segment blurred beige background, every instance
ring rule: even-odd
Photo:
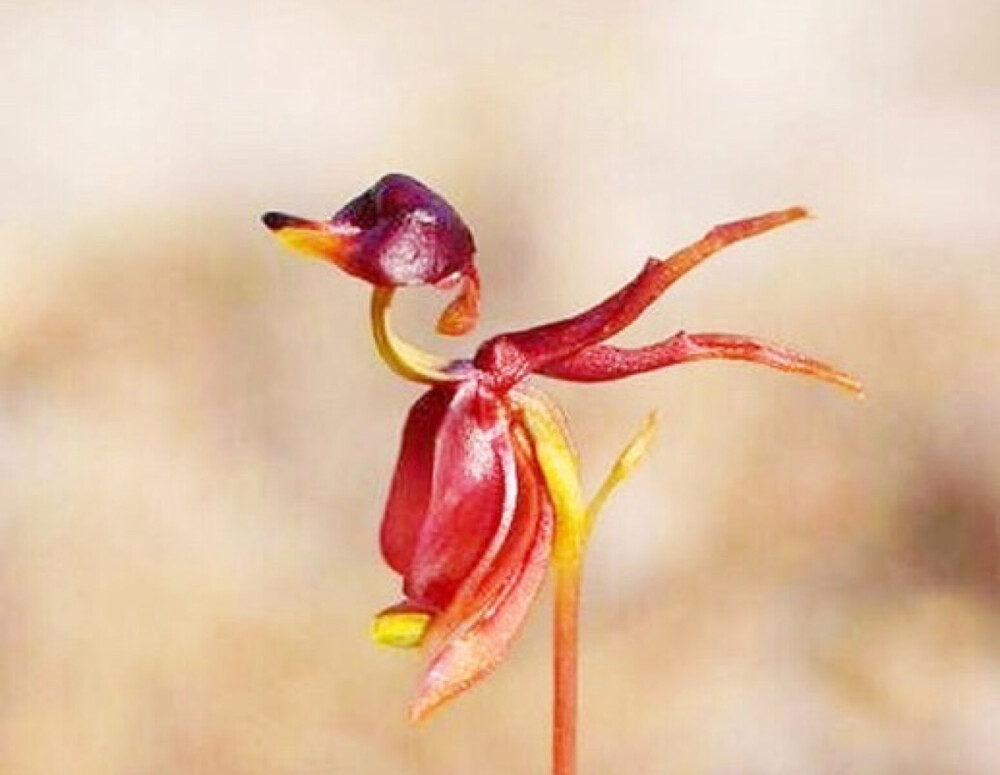
[[[735,330],[788,342],[864,376],[869,398],[857,403],[824,386],[730,363],[691,366],[608,386],[552,386],[569,410],[592,485],[648,408],[661,408],[664,430],[653,458],[614,501],[597,533],[584,610],[582,772],[979,775],[1000,772],[1000,476],[1000,281],[1000,54],[998,2],[587,2],[581,3],[109,2],[6,2],[0,44],[0,769],[13,775],[420,773],[544,773],[548,758],[548,612],[540,608],[510,660],[492,680],[417,730],[403,721],[417,660],[369,645],[368,617],[396,597],[396,581],[378,559],[376,531],[403,415],[417,393],[378,364],[367,339],[365,288],[319,265],[290,259],[274,245],[256,219],[267,208],[324,216],[387,171],[409,171],[445,193],[476,231],[486,292],[483,334],[575,312],[625,282],[649,254],[665,254],[721,221],[801,202],[820,217],[732,249],[684,281],[626,339],[645,342],[678,330]],[[400,328],[455,354],[474,347],[422,336],[442,298],[410,293],[402,302]]]

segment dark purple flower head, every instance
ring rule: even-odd
[[[264,224],[291,248],[331,262],[349,273],[378,287],[432,285],[441,288],[460,286],[458,297],[446,310],[439,322],[439,332],[462,335],[474,326],[478,315],[479,284],[474,262],[475,245],[471,232],[454,209],[440,196],[417,180],[402,174],[389,174],[352,200],[327,221],[314,221],[271,211],[263,216]]]

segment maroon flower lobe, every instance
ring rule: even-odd
[[[400,286],[436,284],[468,274],[475,249],[472,234],[455,210],[443,198],[415,179],[401,174],[390,174],[380,179],[376,184],[347,204],[332,217],[330,224],[334,230],[355,235],[356,255],[353,267],[359,277],[379,286]]]
[[[429,611],[441,611],[451,603],[457,589],[492,546],[494,550],[509,530],[518,492],[508,412],[498,397],[473,378],[453,386],[436,386],[422,396],[410,411],[404,430],[401,450],[391,486],[380,534],[382,551],[386,562],[404,578],[404,593],[411,604]]]
[[[379,287],[431,285],[441,288],[459,287],[458,296],[443,313],[438,326],[439,332],[454,335],[465,333],[473,327],[478,316],[479,280],[473,261],[475,246],[471,232],[451,205],[424,184],[404,174],[391,174],[383,177],[373,186],[352,200],[327,221],[314,221],[271,211],[263,216],[263,223],[291,248],[330,261],[355,276]]]

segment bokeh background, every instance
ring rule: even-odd
[[[486,292],[483,334],[572,313],[624,283],[650,254],[664,255],[719,222],[801,202],[820,217],[734,248],[687,277],[625,340],[645,342],[680,329],[748,332],[793,344],[863,376],[869,397],[861,403],[822,385],[736,364],[701,364],[607,386],[552,386],[571,416],[592,485],[649,408],[661,409],[664,429],[653,458],[615,499],[598,530],[586,588],[581,725],[583,773],[988,775],[1000,771],[1000,420],[1000,217],[1000,4],[993,2],[735,2],[698,0],[552,3],[165,2],[5,2],[0,47],[0,772],[16,775],[311,775],[315,773],[543,773],[548,761],[548,614],[540,608],[506,666],[490,681],[417,730],[403,721],[418,657],[376,649],[366,636],[370,614],[397,598],[396,581],[377,558],[377,527],[403,415],[418,391],[390,376],[371,352],[362,284],[280,252],[256,219],[266,209],[324,216],[387,171],[409,171],[446,194],[476,231]],[[457,354],[473,347],[423,335],[444,299],[428,291],[402,299],[399,327],[434,348]]]

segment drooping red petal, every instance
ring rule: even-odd
[[[383,557],[389,566],[404,576],[409,572],[420,531],[425,520],[430,497],[437,435],[452,396],[452,391],[437,387],[423,394],[409,411],[403,432],[401,446],[386,505],[380,531],[380,541]]]
[[[516,486],[516,497],[513,501],[513,512],[505,530],[497,531],[491,543],[480,559],[463,581],[447,609],[435,618],[433,628],[423,643],[432,653],[457,629],[467,626],[493,605],[495,600],[503,595],[516,578],[517,572],[534,539],[542,506],[547,503],[534,460],[532,448],[523,428],[515,424],[512,428]]]
[[[564,358],[586,347],[604,341],[624,329],[665,292],[673,283],[707,258],[732,243],[758,235],[782,225],[806,217],[808,213],[802,208],[796,207],[716,226],[701,239],[677,252],[666,260],[650,259],[636,278],[605,301],[574,317],[497,337],[484,343],[476,354],[476,365],[482,365],[496,360],[493,351],[500,339],[517,349],[526,360],[530,371],[538,372],[547,364]]]
[[[824,380],[855,393],[861,393],[860,382],[853,377],[825,363],[784,346],[747,336],[717,333],[690,334],[681,332],[656,344],[640,348],[623,348],[606,345],[593,345],[561,360],[546,364],[539,372],[547,376],[578,382],[592,382],[618,379],[682,363],[712,359],[739,360],[757,363],[785,372],[802,374]]]
[[[429,657],[410,710],[411,721],[420,721],[442,704],[487,677],[502,661],[520,630],[545,578],[552,543],[554,519],[530,445],[519,428],[514,434],[518,487],[517,505],[510,530],[495,555],[484,559],[463,583],[449,608],[434,619],[425,639]]]
[[[382,547],[388,563],[404,575],[404,592],[410,601],[429,610],[442,610],[450,604],[458,588],[487,551],[510,527],[517,491],[508,413],[498,398],[474,379],[461,382],[458,387],[438,386],[425,395],[426,406],[415,418],[412,414],[404,438],[404,453],[401,457],[382,528]]]

